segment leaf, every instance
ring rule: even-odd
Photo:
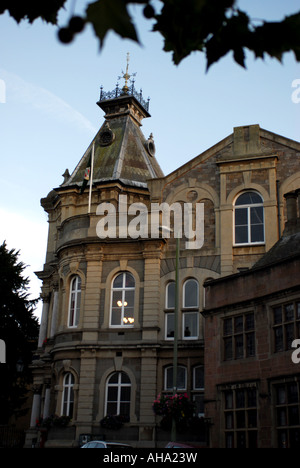
[[[88,22],[92,23],[96,35],[100,40],[100,45],[102,45],[106,35],[110,29],[118,34],[123,38],[128,38],[133,40],[139,42],[135,28],[128,13],[126,4],[129,2],[122,0],[97,0],[97,1],[88,5],[86,12]]]
[[[26,2],[17,0],[2,0],[0,8],[0,13],[2,13],[6,10],[8,10],[11,16],[19,23],[21,20],[26,19],[32,24],[35,19],[40,18],[49,23],[56,24],[58,11],[62,8],[66,0],[56,0],[41,2],[34,0],[27,0]]]

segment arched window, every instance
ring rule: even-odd
[[[182,333],[183,339],[198,339],[199,331],[199,288],[198,281],[194,279],[188,279],[183,286],[183,300],[182,323]]]
[[[177,366],[177,389],[178,391],[182,391],[186,390],[187,386],[187,371],[186,367],[182,366],[178,365],[180,366]],[[173,389],[173,366],[170,366],[165,368],[164,390],[168,391],[172,391]]]
[[[199,294],[198,281],[194,279],[189,279],[184,283],[183,290],[183,307],[186,308],[198,308],[199,306]]]
[[[251,244],[264,243],[264,215],[263,200],[260,194],[256,192],[252,192],[245,192],[238,196],[236,200],[234,209],[235,231],[235,237],[234,242],[236,245],[245,244]]]
[[[69,311],[68,326],[71,327],[77,327],[79,322],[80,309],[81,295],[81,279],[78,275],[72,278],[70,288]]]
[[[72,373],[68,373],[64,376],[63,383],[63,393],[62,400],[61,415],[68,416],[71,418],[73,417],[74,403],[74,377]]]
[[[122,272],[115,277],[112,284],[111,314],[110,321],[110,326],[113,327],[134,326],[134,305],[135,283],[134,277],[130,273],[126,272]]]
[[[169,282],[166,287],[166,304],[165,302],[166,309],[174,309],[175,307],[175,282],[173,281],[171,282]]]
[[[131,385],[130,379],[125,372],[115,372],[108,378],[106,386],[106,394],[105,411],[105,415],[117,415],[130,416]]]

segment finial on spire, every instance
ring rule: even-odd
[[[119,79],[122,78],[125,80],[125,83],[122,89],[122,90],[124,94],[128,94],[129,90],[128,82],[130,79],[130,78],[135,76],[137,74],[135,73],[131,74],[130,76],[129,72],[128,74],[129,68],[130,55],[128,51],[126,59],[126,70],[125,74],[122,70],[123,75],[119,77]]]

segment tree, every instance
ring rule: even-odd
[[[0,364],[0,424],[7,424],[12,414],[18,415],[22,414],[21,407],[26,399],[26,395],[28,391],[28,386],[31,381],[31,374],[29,366],[32,360],[32,354],[37,346],[38,328],[38,320],[33,314],[37,300],[30,300],[27,293],[29,285],[29,279],[23,277],[25,266],[23,263],[18,261],[19,253],[14,250],[8,250],[5,241],[0,247],[0,339],[4,341],[6,346],[6,362]],[[17,364],[21,358],[24,368],[22,374],[18,373]]]
[[[158,32],[164,37],[164,50],[172,52],[174,64],[178,64],[193,51],[198,51],[204,54],[206,58],[207,68],[231,51],[236,62],[245,68],[245,49],[253,52],[256,58],[264,58],[266,54],[281,61],[284,53],[293,51],[296,61],[300,61],[300,11],[277,22],[268,22],[262,19],[259,21],[251,19],[246,12],[240,10],[237,5],[238,0],[161,0],[162,7],[157,11],[158,3],[154,0],[97,0],[88,3],[85,18],[75,16],[71,17],[68,25],[59,29],[58,35],[61,42],[70,43],[76,33],[82,32],[86,23],[91,23],[101,47],[109,30],[113,30],[123,38],[128,38],[139,43],[137,31],[128,8],[129,4],[140,4],[143,8],[144,17],[152,21],[154,32]],[[7,10],[18,23],[25,18],[31,23],[37,18],[41,18],[47,22],[57,25],[57,16],[60,9],[64,7],[66,0],[47,0],[43,2],[38,2],[31,0],[24,2],[17,0],[3,0],[0,9],[0,14]]]

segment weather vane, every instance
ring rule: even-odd
[[[129,51],[127,54],[127,59],[126,70],[125,74],[122,69],[122,73],[123,75],[118,77],[118,79],[119,79],[123,78],[125,81],[124,87],[122,89],[125,94],[127,94],[129,90],[128,83],[129,79],[133,84],[134,82],[134,80],[130,80],[131,77],[135,77],[136,75],[136,73],[132,73],[131,75],[128,73],[130,56]]]

